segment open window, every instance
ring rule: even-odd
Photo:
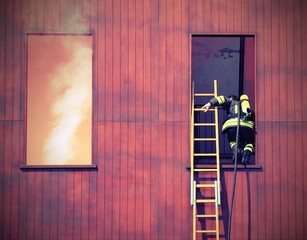
[[[218,84],[218,95],[222,95],[226,96],[248,94],[251,106],[255,110],[255,35],[227,35],[197,34],[191,34],[191,61],[192,79],[195,93],[213,93],[213,80],[217,80]],[[226,137],[220,133],[220,151],[221,163],[231,163],[232,155],[230,147]],[[200,152],[202,148],[207,152],[213,152],[213,144],[202,142],[195,142],[195,152]],[[199,128],[195,128],[195,137],[200,136],[214,137],[214,131],[209,129]],[[195,115],[196,121],[207,122],[213,121],[209,119],[205,120],[201,118],[210,118],[210,115],[198,111]],[[195,103],[196,107],[201,107],[209,100],[202,98],[195,98]],[[219,111],[219,126],[221,127],[226,118],[224,111]],[[255,163],[254,157],[250,163]]]
[[[26,167],[92,166],[92,67],[93,43],[92,34],[54,34],[28,33],[27,38],[27,128],[26,140],[27,150]]]

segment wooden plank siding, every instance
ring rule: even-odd
[[[307,239],[307,207],[307,164],[304,158],[307,154],[307,110],[305,97],[307,93],[307,50],[306,43],[307,2],[303,0],[87,0],[4,0],[0,2],[0,239],[88,240],[135,239],[192,239],[192,210],[190,206],[190,175],[186,168],[189,164],[190,86],[190,33],[255,34],[256,42],[256,104],[257,124],[256,161],[262,166],[262,170],[246,170],[238,172],[232,227],[232,239]],[[93,33],[94,38],[93,75],[93,160],[98,165],[98,169],[19,169],[25,163],[26,149],[26,97],[27,73],[26,32],[55,33]],[[221,174],[222,185],[221,228],[221,238],[225,240],[233,175],[233,171],[223,170]]]

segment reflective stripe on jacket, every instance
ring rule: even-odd
[[[224,123],[222,127],[223,134],[225,130],[231,127],[236,127],[238,122],[238,101],[234,100],[231,98],[227,98],[221,95],[222,96],[217,96],[217,97],[210,100],[211,105],[214,106],[222,106],[225,111],[226,111],[227,115],[227,119]],[[245,127],[252,128],[253,130],[254,125],[253,120],[254,122],[254,115],[253,111],[248,115],[241,110],[240,113],[240,127]]]

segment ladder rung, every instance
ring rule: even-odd
[[[195,93],[194,96],[215,96],[215,94],[213,93]]]
[[[194,108],[194,111],[205,111],[203,109],[199,108]],[[208,109],[208,111],[215,111],[215,108],[211,109]]]
[[[214,230],[196,230],[196,233],[215,233],[218,231]]]
[[[198,171],[209,172],[215,172],[219,170],[217,169],[195,169],[194,167],[194,171]]]
[[[218,124],[214,123],[194,123],[194,126],[215,126]]]
[[[217,215],[196,215],[196,217],[202,218],[206,218],[217,217]]]
[[[195,153],[194,156],[217,156],[217,154],[215,153]]]
[[[215,187],[215,185],[213,184],[196,184],[196,187]]]
[[[214,203],[217,201],[214,199],[197,199],[196,202],[199,203]]]
[[[216,141],[216,138],[194,138],[194,141]]]

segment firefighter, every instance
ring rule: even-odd
[[[254,112],[250,107],[247,95],[243,95],[239,98],[233,95],[228,97],[220,96],[212,99],[206,104],[202,108],[206,113],[210,106],[221,106],[225,110],[227,115],[227,119],[224,123],[222,127],[222,133],[227,135],[228,140],[233,153],[233,162],[235,158],[236,140],[236,134],[238,122],[238,104],[240,104],[240,116],[239,139],[239,143],[238,148],[237,159],[241,159],[242,164],[249,164],[250,157],[254,149],[254,144],[255,140],[254,135],[254,126],[255,116]]]

